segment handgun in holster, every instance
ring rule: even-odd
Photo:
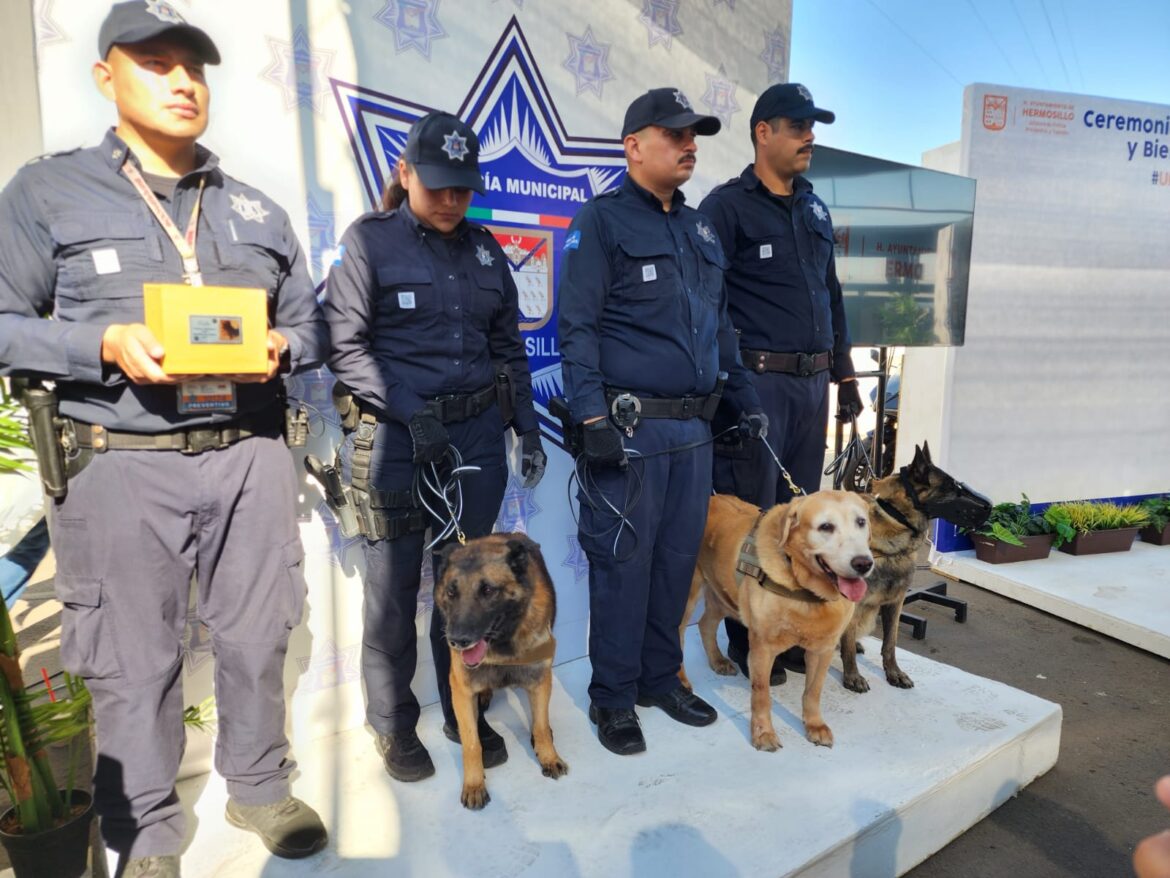
[[[68,454],[75,458],[79,453],[71,419],[60,418],[58,411],[58,398],[56,392],[35,384],[28,384],[23,387],[21,398],[29,413],[29,431],[34,450],[43,487],[47,496],[56,499],[62,499],[67,495],[68,483]]]
[[[578,457],[584,450],[583,426],[573,420],[567,400],[563,397],[558,396],[550,398],[548,408],[550,415],[561,422],[565,450],[574,458]]]
[[[325,464],[313,454],[307,454],[304,463],[306,471],[321,485],[324,491],[326,504],[338,522],[342,535],[348,538],[356,536],[361,532],[357,510],[352,500],[351,493],[342,482],[340,474],[334,465]]]

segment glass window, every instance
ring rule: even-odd
[[[832,213],[836,240],[836,264],[843,291],[850,333],[854,346],[942,346],[963,344],[976,182],[972,179],[819,146],[807,176]]]

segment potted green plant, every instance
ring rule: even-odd
[[[62,686],[26,687],[23,682],[16,636],[6,605],[0,599],[0,760],[0,779],[13,805],[0,818],[0,840],[4,845],[17,878],[80,878],[87,869],[92,801],[89,794],[77,789],[77,768],[82,748],[88,744],[90,695],[81,680],[64,673]],[[52,773],[46,748],[54,744],[68,745],[66,778],[60,784]]]
[[[1064,513],[1052,507],[1042,512],[1034,512],[1026,493],[1019,503],[1003,502],[994,506],[986,523],[977,530],[968,531],[978,559],[985,562],[995,564],[1046,558],[1053,544],[1058,546],[1074,536],[1075,532]]]
[[[0,599],[0,780],[13,806],[0,816],[0,842],[6,847],[16,878],[72,878],[86,873],[92,803],[89,793],[76,789],[76,774],[83,747],[88,744],[90,695],[80,680],[65,673],[62,685],[24,686],[16,634],[6,604]],[[19,451],[30,449],[20,407],[11,399],[6,384],[0,381],[0,475],[28,468]],[[61,784],[54,777],[46,750],[55,743],[68,745],[66,776]]]
[[[1163,496],[1148,498],[1139,505],[1146,511],[1149,517],[1149,523],[1139,531],[1139,537],[1144,542],[1162,546],[1170,545],[1170,496]]]
[[[1060,551],[1076,555],[1094,554],[1129,550],[1139,529],[1149,523],[1148,513],[1136,504],[1119,504],[1110,502],[1076,501],[1053,505],[1068,514],[1069,522],[1077,533],[1069,542],[1060,547]]]

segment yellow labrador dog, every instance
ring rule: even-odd
[[[794,645],[804,647],[807,667],[801,714],[809,742],[832,747],[833,735],[820,713],[820,697],[833,652],[867,587],[864,578],[875,564],[869,548],[868,504],[858,494],[841,491],[820,491],[764,511],[732,496],[718,494],[710,499],[708,517],[680,633],[681,638],[700,595],[706,598],[699,628],[710,666],[720,675],[735,675],[735,665],[721,653],[716,641],[717,624],[725,617],[733,617],[749,628],[752,744],[759,750],[773,751],[782,746],[772,723],[769,675],[775,656]],[[680,669],[680,680],[690,686],[684,670]]]

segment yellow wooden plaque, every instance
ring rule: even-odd
[[[264,289],[160,283],[144,285],[145,323],[164,347],[163,370],[172,375],[211,375],[261,373],[267,372],[267,295]]]

